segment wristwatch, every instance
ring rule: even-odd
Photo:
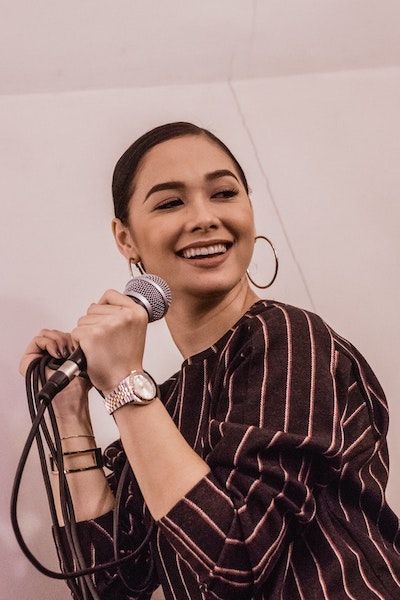
[[[151,403],[158,395],[158,386],[152,377],[146,371],[138,370],[133,370],[127,377],[123,379],[115,389],[104,397],[105,406],[110,415],[126,404],[130,403],[138,405],[146,405]]]

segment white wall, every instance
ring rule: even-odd
[[[2,470],[0,532],[1,555],[0,599],[59,600],[69,597],[64,584],[48,580],[33,569],[19,551],[9,524],[8,507],[13,475],[28,428],[24,384],[17,372],[19,357],[30,338],[42,327],[69,329],[92,302],[108,287],[122,289],[128,277],[127,266],[114,248],[109,223],[112,215],[110,183],[114,163],[124,149],[140,134],[158,124],[174,120],[189,120],[211,129],[230,146],[247,173],[255,206],[259,233],[271,236],[278,249],[281,267],[278,279],[267,296],[315,311],[360,349],[375,371],[387,394],[391,412],[390,445],[392,472],[387,496],[393,508],[400,514],[400,443],[396,431],[400,429],[398,348],[399,336],[398,307],[400,303],[398,208],[400,141],[400,68],[201,85],[42,95],[0,96],[2,209],[1,234],[2,303],[1,308],[3,338],[1,360],[3,433],[1,441]],[[28,543],[46,564],[56,566],[38,464],[34,454],[23,488],[20,513]],[[163,322],[150,326],[146,366],[161,381],[179,368],[180,356],[173,350]],[[113,422],[104,413],[99,397],[91,397],[99,443],[103,446],[117,436]],[[164,350],[154,352],[155,342]]]

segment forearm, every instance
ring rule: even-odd
[[[98,468],[67,474],[66,476],[74,508],[76,521],[82,521],[95,518],[113,509],[114,505],[114,497],[108,485],[103,469]],[[97,447],[94,437],[83,437],[92,435],[91,421],[86,419],[82,420],[75,416],[67,419],[57,420],[60,436],[67,439],[61,440],[63,452],[73,452]],[[75,457],[64,457],[65,469],[72,468],[85,468],[93,463],[93,453],[86,453],[81,456]],[[58,480],[58,474],[52,474],[51,480],[58,518],[60,525],[64,524],[61,507]]]
[[[155,520],[159,519],[167,513],[193,487],[210,471],[209,467],[194,450],[190,447],[174,423],[161,401],[157,399],[147,406],[128,404],[117,410],[114,414],[116,423],[119,429],[123,446],[149,510]]]

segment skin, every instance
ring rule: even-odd
[[[163,277],[171,287],[173,299],[166,320],[173,339],[185,359],[216,342],[248,309],[258,298],[248,285],[246,271],[253,251],[255,232],[251,203],[233,163],[223,150],[204,136],[186,136],[164,142],[151,149],[142,161],[134,182],[127,224],[115,218],[112,225],[118,249],[128,259],[141,260],[147,271]],[[173,422],[160,400],[156,399],[148,406],[125,405],[114,413],[124,448],[149,509],[156,521],[163,516],[202,478],[209,472],[209,467],[188,445]],[[45,350],[54,356],[79,344],[87,357],[89,377],[95,386],[107,393],[134,369],[142,369],[147,327],[147,315],[143,308],[115,290],[108,290],[97,303],[91,305],[70,334],[45,329],[30,343],[19,367],[23,375],[30,361]],[[93,518],[110,510],[115,503],[102,471],[98,470],[68,475],[78,520]],[[87,384],[77,377],[53,402],[61,435],[90,434],[91,426],[87,400]],[[229,251],[218,259],[185,259],[178,252],[192,245],[205,245],[217,240],[229,242]],[[66,451],[94,447],[95,443],[91,438],[76,438],[64,441]],[[184,182],[184,189],[159,190],[145,199],[153,185],[172,180]],[[233,173],[207,182],[205,174],[224,169]]]

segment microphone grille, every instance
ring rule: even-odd
[[[152,310],[152,316],[148,320],[153,321],[158,320],[164,317],[172,300],[171,290],[165,280],[158,276],[151,274],[146,274],[132,278],[127,284],[123,293],[129,296],[134,296],[138,294],[144,297],[150,305]]]

